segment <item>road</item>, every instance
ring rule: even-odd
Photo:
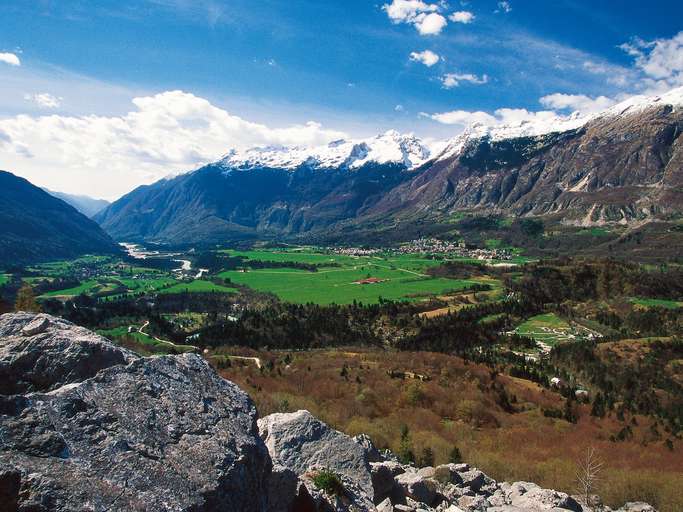
[[[174,347],[178,347],[178,345],[172,342],[158,338],[143,331],[149,325],[150,321],[145,321],[143,325],[139,327],[138,332],[141,334],[149,337],[160,343],[169,345]],[[195,351],[199,351],[199,347],[192,345],[186,344],[182,346],[187,346],[192,347]]]

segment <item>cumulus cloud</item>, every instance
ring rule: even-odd
[[[421,113],[421,116],[430,118],[442,124],[453,125],[467,126],[471,124],[478,123],[488,125],[496,124],[497,120],[495,117],[483,111],[475,111],[456,110],[447,112],[431,114]]]
[[[248,121],[214,105],[205,99],[182,91],[170,91],[151,96],[133,98],[135,109],[123,116],[38,116],[20,115],[0,120],[0,133],[4,134],[0,142],[0,153],[7,168],[21,170],[24,176],[56,189],[64,189],[58,185],[65,181],[78,184],[86,192],[102,197],[115,197],[128,191],[142,182],[148,183],[171,173],[191,169],[203,163],[216,160],[230,149],[273,144],[291,145],[306,144],[324,144],[334,140],[347,137],[346,133],[326,129],[316,122],[276,128]],[[28,155],[34,156],[29,163],[26,159]]]
[[[464,126],[477,125],[484,125],[493,127],[503,125],[518,126],[526,124],[551,124],[566,119],[555,112],[551,111],[529,111],[525,109],[505,108],[496,109],[493,114],[482,111],[474,111],[456,110],[442,113],[428,114],[423,113],[420,115],[430,118],[443,124]]]
[[[456,11],[449,16],[450,20],[457,23],[468,24],[474,21],[475,16],[472,12],[468,11]]]
[[[480,77],[474,74],[466,73],[461,74],[455,73],[447,73],[441,77],[441,81],[444,88],[449,89],[460,86],[461,82],[467,82],[476,85],[486,84],[488,81],[488,76],[485,74]]]
[[[507,1],[499,1],[497,5],[499,7],[494,12],[498,13],[501,12],[508,13],[512,11],[512,9],[511,4]]]
[[[421,35],[436,35],[440,33],[447,24],[446,18],[439,13],[440,9],[440,5],[427,3],[420,0],[392,0],[391,4],[385,4],[381,7],[387,14],[391,21],[396,24],[403,23],[412,24]]]
[[[669,39],[657,39],[653,41],[646,41],[640,38],[634,38],[630,42],[622,44],[620,48],[635,58],[635,66],[643,75],[641,87],[648,93],[654,93],[663,92],[669,89],[683,85],[683,31]]]
[[[53,109],[61,107],[61,102],[63,98],[55,96],[49,93],[37,93],[35,94],[25,94],[24,97],[25,100],[33,103],[42,108]]]
[[[545,107],[558,110],[565,110],[578,111],[585,114],[601,111],[615,104],[615,100],[604,96],[600,96],[593,98],[582,94],[576,95],[570,94],[554,93],[556,94],[547,95],[540,98],[540,103]]]
[[[420,62],[426,66],[430,67],[438,63],[440,59],[439,55],[429,50],[425,50],[421,52],[411,52],[410,56],[410,60]]]
[[[0,53],[0,62],[3,63],[14,66],[20,66],[21,62],[19,58],[16,54],[12,53]]]

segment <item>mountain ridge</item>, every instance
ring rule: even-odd
[[[390,131],[365,143],[341,141],[318,149],[270,147],[230,153],[221,160],[185,174],[136,189],[94,217],[116,239],[173,243],[210,242],[238,238],[298,237],[336,231],[339,225],[366,231],[371,223],[407,222],[419,218],[428,226],[458,212],[499,213],[517,216],[542,216],[564,224],[585,226],[673,218],[682,214],[681,188],[683,113],[683,87],[660,96],[631,98],[600,113],[553,118],[542,117],[496,126],[475,125],[449,141],[441,151],[432,151],[415,137]],[[564,131],[556,131],[558,118]]]
[[[6,171],[0,171],[0,263],[5,264],[19,264],[73,257],[88,253],[114,253],[119,251],[118,245],[93,221],[62,200],[55,197],[29,182]]]

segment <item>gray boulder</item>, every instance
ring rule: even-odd
[[[258,420],[259,431],[274,463],[287,467],[301,477],[313,468],[326,469],[350,480],[372,501],[374,496],[370,466],[366,458],[365,450],[349,436],[333,429],[311,415],[309,411],[302,410],[292,413],[275,413]]]
[[[395,480],[398,485],[402,488],[406,496],[416,501],[430,506],[434,504],[437,496],[437,485],[436,481],[424,477],[417,472],[412,471],[408,471],[397,476]]]
[[[377,449],[369,436],[365,434],[360,434],[353,437],[353,440],[362,447],[364,451],[366,456],[366,460],[370,463],[376,462],[380,462],[384,460],[384,458],[378,449]]]
[[[556,510],[558,509],[576,512],[582,512],[582,507],[576,500],[565,493],[549,489],[544,489],[533,483],[525,482],[514,482],[506,492],[507,502],[513,506],[525,510],[533,511]]]
[[[657,512],[655,508],[647,503],[643,502],[628,502],[615,512]]]
[[[98,371],[116,365],[129,363],[138,358],[132,352],[116,346],[97,334],[62,319],[46,315],[20,312],[0,316],[0,394],[20,394],[35,391],[48,391],[53,390],[65,384],[79,382],[96,375]]]
[[[110,344],[105,340],[50,317],[42,333],[35,334],[33,327],[24,339],[50,350],[62,345],[67,355],[51,363],[41,356],[32,358],[35,363],[24,366],[12,360],[11,354],[32,354],[37,348],[30,344],[20,350],[5,350],[4,369],[26,368],[32,377],[24,380],[29,388],[39,387],[50,391],[0,396],[0,499],[8,511],[128,511],[132,510],[169,511],[267,511],[267,480],[271,466],[267,451],[257,432],[255,407],[246,394],[233,384],[220,378],[203,359],[196,355],[138,358]],[[18,332],[33,321],[24,314],[3,316],[0,345],[16,347]],[[71,370],[60,373],[57,366],[60,360],[66,362]],[[44,371],[53,367],[59,378],[50,380]],[[95,370],[114,361],[128,363]],[[95,375],[78,383],[77,378],[90,373]],[[90,354],[95,360],[92,365],[84,364]],[[65,332],[76,333],[76,338],[67,338]],[[48,336],[51,332],[58,339],[52,343]]]

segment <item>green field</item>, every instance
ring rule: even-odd
[[[78,286],[66,289],[53,291],[46,293],[40,296],[42,298],[67,297],[72,297],[80,295],[84,293],[86,294],[93,295],[101,292],[108,288],[108,283],[97,280],[89,280],[83,282]]]
[[[549,313],[531,317],[517,327],[514,331],[519,335],[529,337],[539,342],[552,346],[560,342],[575,340],[582,335],[567,322],[553,313]]]
[[[259,291],[273,293],[283,300],[296,303],[348,304],[354,301],[365,303],[377,303],[380,298],[392,300],[413,300],[426,296],[464,289],[479,282],[475,280],[455,280],[431,277],[425,274],[426,267],[440,265],[440,261],[425,259],[415,255],[354,257],[342,255],[317,253],[310,251],[226,251],[230,254],[243,256],[253,260],[295,262],[324,265],[337,265],[320,268],[317,272],[286,268],[258,269],[242,272],[233,270],[220,273],[219,277],[229,279],[233,282]],[[369,277],[380,279],[382,282],[370,284],[359,284],[355,282]]]
[[[634,304],[647,307],[660,307],[668,309],[677,309],[683,307],[683,301],[678,301],[663,299],[641,298],[632,298],[631,301]]]
[[[210,281],[202,280],[195,280],[190,282],[180,282],[170,287],[159,290],[159,293],[165,294],[176,293],[192,293],[211,292],[234,293],[236,289],[216,284]]]
[[[4,285],[5,284],[10,280],[11,276],[10,274],[4,274],[0,273],[0,286]]]
[[[178,345],[167,343],[163,343],[144,333],[141,333],[137,330],[139,326],[135,326],[131,333],[126,325],[110,329],[99,330],[95,331],[102,336],[114,341],[123,338],[128,337],[132,338],[139,343],[167,352],[190,352],[194,351],[194,347],[187,345]]]

